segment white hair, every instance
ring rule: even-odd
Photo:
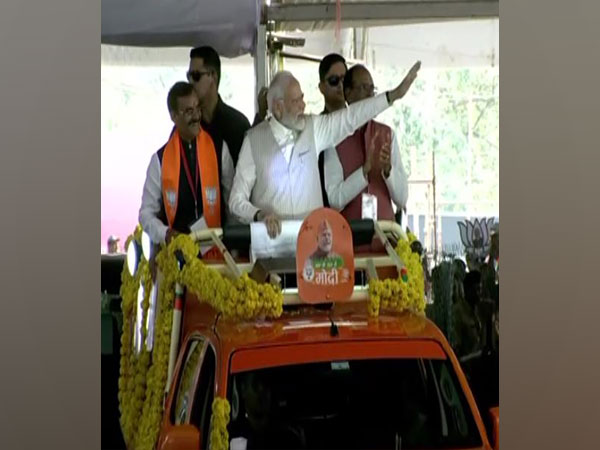
[[[292,81],[295,81],[295,78],[290,71],[279,71],[273,78],[269,86],[267,94],[267,100],[268,110],[273,114],[273,105],[274,101],[284,99],[286,89]]]

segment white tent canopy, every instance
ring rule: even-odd
[[[152,47],[191,47],[199,45],[212,45],[222,56],[233,57],[249,53],[254,54],[257,47],[257,33],[260,24],[270,23],[275,31],[303,31],[332,30],[336,25],[336,0],[106,0],[102,0],[101,7],[102,26],[101,31],[102,43],[125,46]],[[403,24],[422,24],[433,21],[438,23],[456,20],[475,19],[492,19],[498,17],[499,0],[341,0],[339,8],[342,28],[375,27]]]
[[[428,67],[498,67],[499,61],[498,18],[487,20],[469,20],[438,23],[420,23],[369,28],[366,34],[366,63],[372,67],[390,63],[400,66],[410,66],[416,59],[420,60]],[[166,66],[187,65],[189,48],[148,48],[102,45],[102,65],[139,65]],[[342,30],[339,41],[336,41],[333,29],[315,31],[286,33],[291,36],[303,37],[306,45],[296,48],[285,48],[286,52],[292,54],[306,54],[320,57],[331,52],[338,52],[348,55],[352,54],[349,49],[353,42],[353,30]],[[240,63],[252,63],[248,56],[234,59]]]

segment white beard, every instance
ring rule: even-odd
[[[279,121],[285,126],[295,131],[303,131],[306,125],[306,118],[304,114],[299,115],[296,119],[292,118],[290,114],[284,113]]]

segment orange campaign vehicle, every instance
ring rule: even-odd
[[[205,230],[177,237],[156,256],[156,277],[145,255],[139,228],[129,240],[130,257],[123,274],[124,319],[120,385],[121,425],[128,448],[169,450],[198,449],[498,449],[498,409],[480,412],[458,361],[442,332],[425,316],[424,279],[419,257],[409,246],[414,238],[394,222],[364,220],[348,223],[333,210],[321,209],[308,216],[299,231],[295,256],[273,258],[256,271],[261,262],[233,258],[229,250],[251,247],[249,226]],[[224,255],[224,261],[203,261],[198,258],[200,244],[214,243]],[[386,253],[354,255],[352,248],[380,238]]]

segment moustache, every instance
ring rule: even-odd
[[[189,122],[188,121],[188,126],[191,126],[189,127],[196,125],[196,124],[200,124],[200,120],[193,120]]]

